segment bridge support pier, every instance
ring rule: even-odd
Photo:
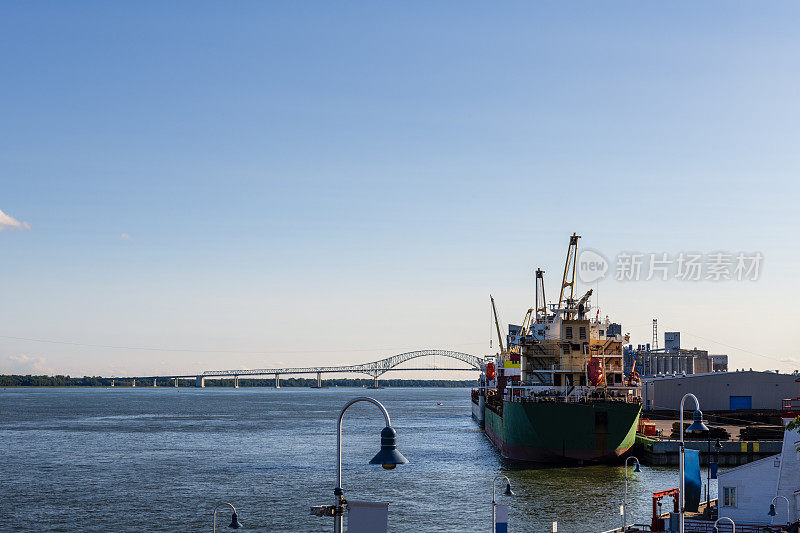
[[[131,383],[131,387],[136,387],[136,379],[134,379],[136,378],[132,379]]]
[[[234,377],[234,388],[238,389],[239,387],[239,377],[240,376],[236,375]]]
[[[205,387],[205,377],[201,376],[197,376],[196,379],[196,387],[203,388]]]
[[[115,387],[115,380],[113,379],[111,379],[111,383],[110,385],[111,387]]]
[[[280,388],[280,381],[279,374],[275,374],[275,387],[276,389]]]
[[[321,372],[317,372],[317,382],[316,387],[321,389],[322,387],[322,381]]]
[[[178,379],[177,377],[173,379],[174,383],[174,387],[177,388],[178,386]]]
[[[154,378],[153,381],[153,387],[156,388],[157,386],[157,378]]]
[[[374,389],[378,389],[379,387],[379,377],[380,376],[376,375],[374,377],[373,387]]]

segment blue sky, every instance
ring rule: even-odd
[[[495,292],[505,321],[518,321],[531,304],[531,269],[545,267],[550,294],[555,291],[569,233],[583,234],[581,244],[604,252],[761,251],[766,259],[759,282],[603,282],[598,288],[601,306],[640,342],[648,342],[652,317],[668,328],[689,332],[684,343],[732,355],[732,366],[791,370],[800,367],[800,355],[790,337],[799,318],[796,246],[799,152],[797,4],[788,2],[560,3],[280,3],[276,2],[46,3],[7,2],[0,6],[0,210],[31,227],[0,232],[4,264],[0,318],[0,371],[44,371],[77,374],[180,372],[210,368],[359,362],[409,349],[443,347],[479,354],[489,351],[488,292]],[[158,347],[157,352],[23,341],[10,337],[126,347]]]

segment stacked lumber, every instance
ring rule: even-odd
[[[709,426],[709,432],[703,432],[697,435],[690,435],[684,434],[684,440],[692,439],[707,440],[709,439],[714,440],[726,440],[730,438],[730,433],[725,428],[716,426]],[[672,425],[672,429],[671,438],[680,439],[680,434],[679,432],[680,422],[675,421]],[[684,422],[684,431],[690,425],[688,422]]]
[[[779,440],[783,439],[784,427],[775,425],[754,425],[752,426],[747,426],[740,429],[739,436],[741,440]]]

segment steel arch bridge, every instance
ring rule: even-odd
[[[450,368],[446,369],[430,368],[402,369],[403,370],[480,370],[483,358],[461,352],[446,350],[429,349],[402,353],[376,361],[354,365],[307,367],[270,368],[257,369],[211,370],[203,372],[202,377],[231,377],[269,375],[309,374],[336,373],[361,373],[366,374],[376,379],[386,372],[392,370],[399,365],[412,359],[429,356],[441,356],[461,361],[468,364],[470,368]]]

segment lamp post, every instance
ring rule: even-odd
[[[709,432],[707,443],[708,444],[707,451],[707,472],[706,495],[706,509],[710,509],[710,484],[711,462],[711,437]]]
[[[735,533],[736,529],[735,523],[731,518],[727,517],[719,517],[714,523],[713,529],[713,533],[719,533],[719,529],[718,529],[717,525],[720,520],[728,520],[732,525],[732,533]]]
[[[225,505],[229,506],[233,511],[231,522],[227,527],[234,529],[238,529],[242,527],[241,523],[239,523],[238,518],[237,512],[235,508],[232,504],[227,502],[219,503],[214,509],[213,514],[213,527],[212,531],[215,532],[216,530],[216,516],[218,508]]]
[[[506,483],[506,488],[503,495],[509,496],[513,496],[515,495],[511,488],[510,481],[508,477],[504,475],[498,475],[493,479],[492,486],[492,533],[496,533],[496,481],[499,479],[505,479]]]
[[[776,516],[775,504],[775,500],[779,498],[783,498],[786,502],[787,510],[787,523],[791,522],[790,513],[790,503],[787,497],[780,495],[776,495],[771,501],[770,505],[770,509],[767,516],[774,517]],[[772,523],[772,518],[771,521]]]
[[[682,398],[680,404],[680,439],[679,462],[679,473],[680,477],[679,482],[679,533],[685,533],[684,517],[685,497],[685,482],[684,478],[685,472],[685,448],[683,424],[684,418],[684,403],[687,398],[691,397],[695,404],[695,410],[693,414],[693,423],[686,429],[685,433],[693,433],[697,432],[708,431],[708,428],[702,423],[702,415],[697,397],[691,393],[687,393]]]
[[[342,420],[346,410],[355,403],[365,401],[376,405],[381,411],[385,419],[386,426],[381,432],[381,450],[370,460],[370,464],[379,464],[386,470],[394,469],[399,464],[404,464],[408,462],[396,448],[396,431],[392,428],[388,412],[380,402],[370,397],[359,397],[349,401],[342,409],[339,415],[337,425],[337,484],[334,490],[336,501],[333,511],[335,533],[343,533],[343,513],[346,502],[343,496],[341,477],[341,458],[342,454],[341,433]]]
[[[628,463],[631,458],[635,461],[634,473],[635,471],[637,473],[641,471],[639,462],[637,458],[633,456],[628,456],[630,457],[626,458],[624,469],[625,469],[625,487],[623,505],[623,520],[622,529],[623,533],[627,530],[627,504],[628,482]]]
[[[710,506],[710,482],[711,466],[710,443],[710,431],[709,434],[709,439],[708,474],[707,485],[706,489],[707,495],[707,500],[706,505],[709,513],[711,513]],[[719,455],[720,451],[723,447],[718,438],[714,446],[715,452],[715,462],[718,469],[719,463]],[[713,518],[713,513],[708,516]],[[719,499],[719,493],[718,496]]]

